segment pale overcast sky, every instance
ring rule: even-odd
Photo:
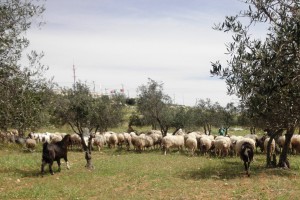
[[[164,91],[178,103],[192,106],[196,104],[196,99],[204,99],[209,98],[214,102],[219,102],[222,106],[231,101],[236,101],[236,97],[228,96],[225,82],[211,77],[209,73],[211,66],[210,62],[218,60],[225,62],[226,58],[226,50],[225,43],[231,40],[231,35],[211,29],[215,23],[223,22],[226,15],[234,15],[247,6],[237,0],[47,0],[43,19],[46,23],[41,30],[34,28],[28,32],[27,36],[31,42],[30,49],[34,49],[45,53],[42,63],[50,67],[47,76],[54,76],[54,81],[63,86],[71,86],[73,82],[73,75],[72,66],[75,65],[77,80],[86,81],[92,88],[95,83],[95,91],[104,93],[124,87],[126,95],[136,97],[136,89],[143,84],[147,84],[148,78],[164,83]]]

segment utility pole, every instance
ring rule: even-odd
[[[95,88],[95,81],[93,81],[93,89],[94,95],[96,93]]]
[[[76,77],[76,71],[75,66],[73,61],[73,78],[74,82],[73,85],[75,91]]]

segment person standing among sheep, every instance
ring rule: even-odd
[[[219,135],[220,135],[224,136],[225,132],[225,130],[222,126],[221,129],[220,127],[218,131]]]

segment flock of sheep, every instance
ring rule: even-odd
[[[250,138],[254,148],[260,147],[261,151],[265,153],[266,146],[269,140],[269,138],[265,136],[258,137],[260,136],[250,134],[243,136],[237,136],[233,135],[221,136],[207,135],[201,132],[194,132],[186,133],[181,129],[174,134],[168,134],[164,137],[162,136],[161,131],[156,130],[152,130],[146,133],[142,133],[138,135],[134,132],[126,133],[116,133],[111,131],[102,133],[97,132],[93,138],[92,143],[99,151],[106,146],[110,148],[122,148],[125,146],[127,150],[133,149],[139,152],[141,152],[147,149],[163,149],[165,156],[170,149],[186,150],[191,155],[195,155],[195,153],[206,155],[211,152],[217,156],[239,155],[239,145],[237,145],[239,141],[245,138]],[[25,144],[28,149],[33,150],[36,146],[37,143],[54,143],[61,140],[67,133],[31,133],[25,138],[20,137],[14,132],[10,132],[6,133],[0,132],[0,141],[16,142],[17,143]],[[81,139],[78,134],[71,134],[69,149],[81,148]],[[271,148],[271,153],[274,153],[276,145],[280,148],[283,147],[285,140],[285,136],[283,135],[272,141]],[[300,152],[300,135],[293,135],[290,146],[295,152]],[[89,137],[85,135],[84,139],[87,144],[88,138]]]
[[[134,149],[138,152],[142,152],[149,149],[162,149],[165,156],[171,149],[185,150],[188,154],[193,156],[196,152],[199,155],[210,155],[212,154],[219,157],[224,157],[229,155],[234,156],[240,156],[244,162],[247,173],[249,175],[248,171],[250,163],[252,159],[249,155],[253,154],[254,150],[260,147],[261,151],[265,152],[269,139],[267,136],[259,136],[250,134],[243,136],[228,135],[226,136],[217,136],[209,135],[199,132],[194,132],[186,133],[181,129],[174,134],[167,134],[164,138],[159,130],[152,130],[148,132],[137,135],[135,132],[125,133],[106,132],[102,133],[96,132],[92,141],[93,146],[98,148],[98,152],[105,147],[112,148],[123,148],[124,146],[128,150]],[[28,149],[33,150],[37,143],[55,143],[62,140],[66,133],[30,133],[27,138],[23,138],[19,137],[14,133],[4,135],[0,134],[2,141],[6,137],[6,141],[10,141],[14,140],[17,143],[24,143]],[[71,134],[68,149],[81,148],[82,141],[78,134]],[[272,156],[277,147],[282,148],[285,141],[285,136],[283,135],[272,141],[270,152]],[[291,141],[290,148],[297,152],[300,152],[300,135],[294,135]],[[85,136],[84,139],[87,145],[88,136]]]

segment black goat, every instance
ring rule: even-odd
[[[53,162],[56,161],[58,165],[58,169],[60,172],[60,164],[61,166],[60,159],[62,158],[64,159],[67,165],[67,169],[69,169],[69,165],[67,157],[67,147],[70,142],[70,135],[68,134],[61,141],[54,143],[47,143],[47,142],[43,144],[42,159],[41,172],[43,176],[44,172],[44,166],[47,164],[49,164],[49,170],[52,175],[54,174],[52,168]]]
[[[253,159],[254,151],[253,146],[248,142],[246,142],[242,144],[241,148],[240,157],[244,162],[245,169],[248,176],[249,177],[250,175],[249,171],[250,167],[250,164]]]

